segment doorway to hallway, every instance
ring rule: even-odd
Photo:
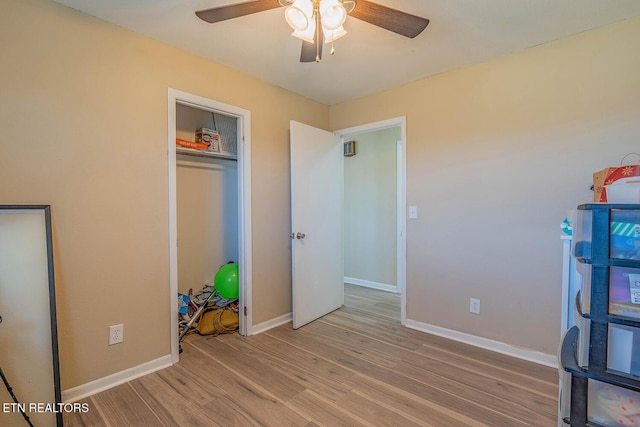
[[[404,292],[406,272],[405,220],[406,206],[406,140],[405,119],[401,117],[336,132],[344,142],[355,142],[355,155],[344,157],[344,240],[343,244],[345,287],[357,292],[356,300],[372,289],[385,291],[394,294],[389,297],[398,299],[397,315],[403,324],[406,317]],[[345,305],[351,295],[345,292]],[[357,285],[363,289],[358,290],[351,285]]]

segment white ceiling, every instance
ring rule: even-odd
[[[430,19],[430,23],[424,32],[414,39],[409,39],[351,17],[346,22],[347,35],[335,43],[336,54],[331,56],[326,46],[321,63],[299,63],[300,41],[291,36],[281,8],[213,24],[206,23],[195,16],[194,11],[236,3],[244,0],[55,0],[60,3],[227,66],[328,105],[363,96],[433,75],[507,54],[617,21],[640,15],[640,0],[373,0],[377,3]]]

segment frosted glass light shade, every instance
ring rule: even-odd
[[[322,19],[321,19],[323,28],[330,30],[335,30],[342,26],[346,20],[347,12],[341,3],[337,0],[322,0],[319,6],[319,11]]]
[[[285,18],[290,27],[296,31],[303,31],[307,29],[311,22],[313,22],[312,16],[313,12],[313,6],[310,0],[295,0],[293,4],[285,9]]]
[[[333,30],[328,29],[323,26],[323,31],[325,42],[326,43],[330,43],[342,37],[347,34],[347,32],[344,28],[343,26],[338,27],[337,29]]]
[[[306,41],[310,43],[314,43],[314,39],[316,28],[316,24],[315,20],[310,20],[306,29],[302,30],[295,30],[291,35],[300,39]]]

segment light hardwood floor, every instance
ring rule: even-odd
[[[556,370],[405,328],[399,322],[399,295],[347,285],[344,307],[296,331],[287,324],[253,337],[242,337],[236,334],[213,337],[188,336],[183,343],[184,351],[176,365],[100,393],[85,400],[91,409],[85,414],[72,414],[65,417],[65,426],[400,426],[430,426],[439,427],[462,426],[531,426],[550,427],[556,425],[558,378]]]

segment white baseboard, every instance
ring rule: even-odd
[[[407,319],[405,325],[412,329],[446,338],[503,354],[547,366],[554,368],[558,368],[558,361],[557,356],[517,347],[501,342],[461,332]]]
[[[62,401],[71,403],[108,389],[127,382],[134,379],[151,373],[170,366],[173,364],[171,355],[167,355],[162,357],[142,364],[116,373],[67,390],[62,390]]]
[[[272,329],[281,325],[292,321],[292,312],[286,314],[270,320],[253,326],[251,329],[251,335],[255,335],[266,331]]]
[[[360,279],[349,277],[344,277],[344,282],[350,284],[381,290],[394,293],[399,293],[397,286],[386,284]]]

